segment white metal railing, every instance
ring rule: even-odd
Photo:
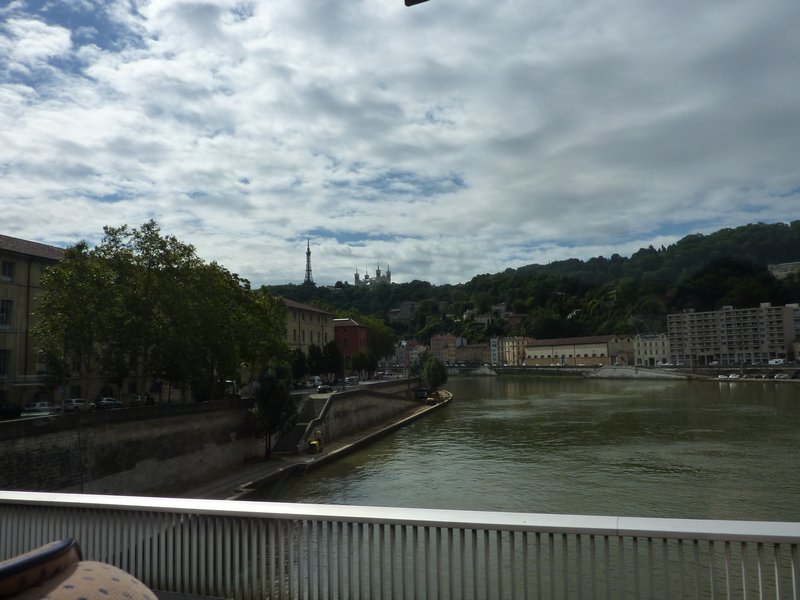
[[[111,563],[135,575],[153,589],[234,598],[347,599],[398,598],[545,598],[610,599],[638,598],[800,598],[800,523],[684,520],[439,510],[17,492],[0,492],[0,560],[18,554],[52,540],[71,537],[80,542],[85,558]]]

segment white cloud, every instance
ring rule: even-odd
[[[33,19],[10,19],[3,27],[8,36],[6,45],[8,60],[11,62],[15,61],[29,66],[38,64],[51,58],[61,56],[67,53],[71,47],[70,31],[64,27],[50,26],[40,21]]]
[[[33,15],[18,2],[1,12],[0,66],[0,202],[16,206],[4,220],[6,234],[40,240],[98,240],[103,225],[140,224],[153,217],[169,232],[198,247],[200,254],[262,284],[302,280],[306,234],[311,234],[315,279],[322,283],[351,279],[352,272],[390,263],[395,280],[465,281],[475,274],[570,257],[632,252],[642,245],[668,243],[690,232],[759,221],[785,221],[797,218],[796,158],[800,150],[800,89],[795,70],[800,41],[793,30],[800,8],[793,0],[648,3],[590,0],[572,4],[436,0],[408,9],[398,0],[259,3],[211,0],[113,3],[60,22],[56,9]],[[97,40],[97,44],[73,46],[69,28],[82,40]]]

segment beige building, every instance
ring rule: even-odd
[[[472,365],[478,364],[479,365],[488,364],[490,357],[490,351],[489,344],[466,344],[458,347],[456,352],[457,362]]]
[[[538,340],[533,341],[526,345],[526,366],[566,366],[631,364],[633,357],[633,342],[631,336],[605,335],[599,336]]]
[[[661,334],[638,334],[633,338],[634,356],[634,364],[637,366],[656,366],[662,364],[666,364],[670,362],[670,349],[668,335],[662,332]]]
[[[333,315],[324,310],[288,299],[284,299],[287,310],[286,339],[290,349],[298,349],[307,355],[309,346],[314,345],[322,348],[329,342],[334,340],[334,334]]]
[[[458,363],[457,348],[466,344],[463,338],[458,338],[451,334],[433,335],[430,342],[430,354],[445,364]]]
[[[795,328],[795,306],[773,306],[769,303],[762,303],[759,307],[741,309],[725,306],[722,310],[702,312],[686,311],[668,316],[668,332],[671,362],[688,366],[709,364],[713,362],[725,365],[744,363],[761,364],[777,358],[788,358],[793,349],[792,345],[797,335]]]
[[[40,279],[43,271],[63,258],[63,249],[47,245],[6,236],[0,234],[0,402],[11,402],[22,405],[35,400],[52,400],[52,389],[48,392],[43,384],[46,365],[41,363],[36,343],[31,333],[36,321],[36,310],[40,286]]]
[[[510,337],[503,337],[497,338],[496,363],[501,366],[520,366],[524,365],[527,357],[526,352],[526,346],[535,342],[533,338],[518,336],[512,336]]]

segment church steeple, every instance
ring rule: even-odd
[[[304,285],[313,285],[312,271],[311,266],[311,257],[310,242],[310,238],[307,239],[306,264]]]

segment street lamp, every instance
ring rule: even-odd
[[[411,6],[422,3],[428,1],[426,0],[405,0],[405,6]]]

